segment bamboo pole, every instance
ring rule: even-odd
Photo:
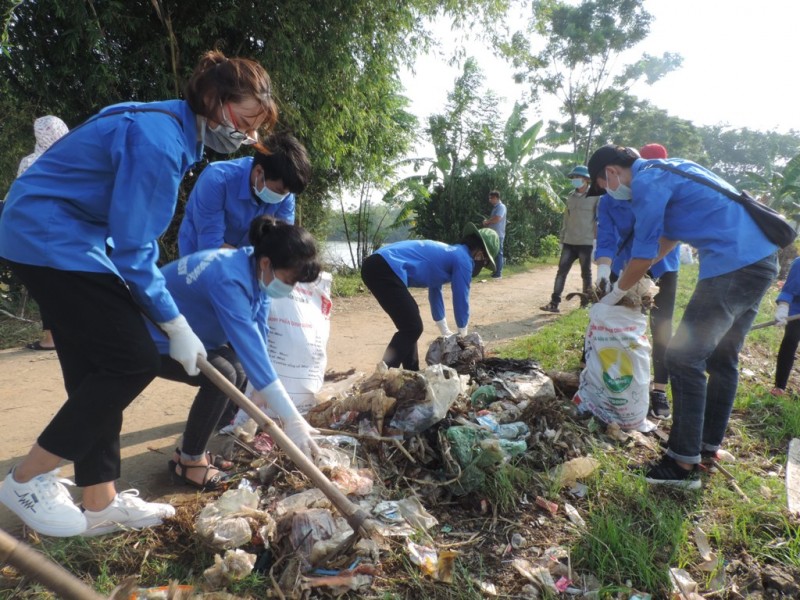
[[[41,553],[34,550],[24,543],[0,529],[0,561],[16,568],[24,574],[45,586],[56,594],[58,598],[66,600],[106,600],[105,596],[100,595],[85,583]]]

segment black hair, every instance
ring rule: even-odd
[[[493,190],[489,192],[489,197],[495,197],[499,199],[500,197],[500,192],[496,190]]]
[[[266,179],[282,181],[284,186],[292,193],[299,194],[304,191],[311,179],[311,165],[305,148],[299,140],[289,133],[283,132],[275,132],[263,140],[263,145],[271,153],[256,152],[253,163],[254,166],[259,165],[264,171]]]
[[[316,242],[309,232],[300,226],[293,225],[281,220],[277,220],[270,216],[263,215],[256,218],[251,222],[249,233],[250,244],[254,247],[254,254],[257,262],[263,257],[268,257],[274,269],[285,269],[293,271],[296,275],[298,282],[312,282],[318,279],[321,267],[317,254]]]

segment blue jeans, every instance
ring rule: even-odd
[[[777,275],[776,254],[733,272],[699,281],[689,302],[676,332],[667,348],[666,359],[673,399],[673,420],[667,454],[676,460],[691,464],[699,464],[701,451],[714,452],[719,448],[725,433],[734,402],[738,384],[738,355],[755,318],[763,296]]]
[[[504,264],[503,246],[504,242],[504,236],[499,236],[499,251],[495,259],[496,266],[496,270],[493,274],[494,277],[501,277]]]

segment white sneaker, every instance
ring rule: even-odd
[[[135,488],[118,493],[109,506],[100,511],[83,510],[87,523],[87,527],[83,534],[85,536],[95,536],[128,529],[138,529],[155,526],[162,524],[162,519],[174,516],[175,508],[168,504],[146,502],[138,497],[139,493]]]
[[[27,526],[41,534],[50,536],[63,537],[78,535],[84,532],[87,526],[87,521],[79,507],[74,502],[65,485],[75,485],[70,479],[58,478],[58,469],[37,476],[25,483],[19,483],[13,478],[13,468],[0,487],[0,501],[18,516]]]

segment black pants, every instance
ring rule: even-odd
[[[163,378],[192,385],[200,388],[191,406],[184,433],[181,449],[183,453],[190,456],[195,460],[199,460],[204,455],[208,442],[216,430],[221,417],[225,411],[229,401],[228,397],[202,373],[195,376],[188,375],[182,365],[167,355],[162,355],[159,376]],[[247,378],[235,353],[231,347],[224,346],[208,352],[207,360],[241,391],[246,388]]]
[[[672,325],[677,287],[678,271],[664,273],[656,280],[660,291],[654,298],[654,306],[650,312],[650,326],[652,341],[652,349],[651,353],[653,366],[654,384],[668,384],[668,371],[665,358],[667,347],[672,336]]]
[[[574,262],[578,259],[580,266],[584,293],[592,288],[591,262],[592,256],[592,245],[581,245],[563,244],[553,291],[551,298],[553,304],[558,305],[561,300],[561,295],[565,286],[566,278],[570,271]]]
[[[120,435],[124,410],[157,375],[159,368],[159,354],[146,327],[140,311],[122,280],[111,274],[65,271],[10,262],[11,268],[22,281],[43,311],[49,315],[68,398],[37,440],[42,448],[60,457],[74,462],[76,484],[83,487],[113,481],[120,477]]]
[[[419,371],[419,361],[417,343],[423,331],[423,326],[418,305],[406,286],[394,272],[382,256],[374,254],[364,260],[361,271],[362,279],[381,307],[389,316],[397,329],[384,353],[383,360],[389,367],[402,367],[408,370]]]
[[[793,321],[789,321],[786,325],[784,335],[778,353],[775,380],[775,387],[782,389],[786,389],[791,370],[794,364],[796,351],[800,342],[800,319]]]

